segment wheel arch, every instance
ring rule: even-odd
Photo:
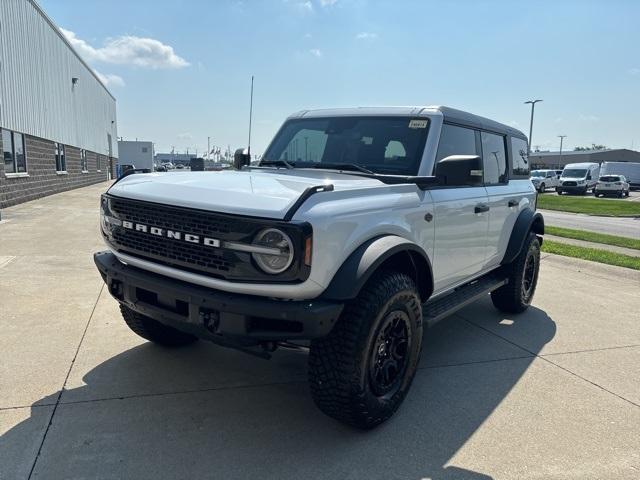
[[[409,275],[415,282],[422,301],[426,301],[433,291],[433,277],[431,263],[425,251],[418,245],[404,238],[394,235],[385,235],[370,239],[354,250],[337,271],[329,285],[322,294],[323,298],[335,300],[349,300],[355,298],[370,277],[377,271],[383,268],[388,268]]]
[[[511,263],[521,251],[529,232],[533,232],[538,235],[544,235],[544,218],[540,213],[529,209],[524,209],[519,215],[513,227],[507,248],[501,264],[503,265]]]

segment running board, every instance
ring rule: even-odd
[[[427,301],[423,306],[423,320],[430,326],[450,315],[467,305],[475,301],[480,299],[488,294],[506,284],[508,281],[504,276],[497,272],[492,272],[469,283],[457,288],[453,292],[432,301]]]

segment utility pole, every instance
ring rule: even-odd
[[[210,156],[210,138],[208,135],[207,140],[207,160],[209,160]]]
[[[560,138],[560,163],[559,167],[562,167],[562,155],[563,143],[563,139],[567,137],[567,135],[558,135],[558,138]]]
[[[535,103],[543,101],[542,99],[538,99],[534,100],[531,100],[523,102],[526,104],[531,104],[530,130],[529,136],[528,149],[528,153],[529,155],[531,151],[532,137],[533,122],[534,116]]]

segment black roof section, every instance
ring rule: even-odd
[[[523,138],[526,142],[527,138],[521,131],[514,128],[486,118],[453,108],[442,106],[438,107],[438,109],[443,115],[446,122],[453,123],[474,128],[486,130],[502,134],[508,134],[514,137]]]

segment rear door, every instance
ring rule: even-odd
[[[442,128],[434,173],[440,180],[441,185],[431,190],[434,207],[434,256],[433,260],[434,292],[438,293],[478,272],[482,269],[486,253],[486,240],[489,218],[486,191],[482,183],[482,165],[478,166],[470,177],[468,172],[452,169],[443,160],[452,155],[480,155],[479,132],[465,127],[445,123]]]
[[[487,237],[486,260],[486,268],[499,264],[505,251],[512,230],[518,215],[521,202],[525,192],[520,190],[519,186],[515,182],[512,186],[509,181],[509,173],[507,161],[507,151],[506,136],[482,131],[481,135],[482,141],[482,152],[484,171],[484,181],[488,197],[489,210],[489,224]]]

